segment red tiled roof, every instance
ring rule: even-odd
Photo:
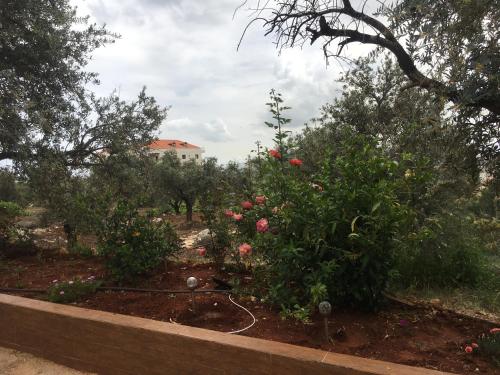
[[[183,149],[201,148],[198,146],[194,145],[187,142],[178,140],[173,140],[161,139],[155,141],[147,146],[151,149],[172,149],[170,148],[178,149],[176,148]]]

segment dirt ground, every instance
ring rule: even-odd
[[[241,334],[255,337],[342,353],[463,374],[500,374],[500,369],[494,368],[480,356],[465,353],[464,344],[472,342],[481,334],[492,328],[490,324],[437,309],[405,306],[397,303],[389,303],[378,313],[365,313],[349,310],[335,310],[329,320],[329,330],[333,340],[326,342],[323,338],[323,322],[319,316],[314,316],[310,324],[289,319],[283,320],[277,310],[273,309],[252,296],[235,297],[237,302],[249,309],[257,320],[256,325]],[[134,292],[101,291],[73,305],[95,309],[227,332],[243,328],[251,323],[252,319],[247,313],[230,302],[227,294],[206,293],[195,296],[197,314],[191,310],[191,298],[189,294],[144,293]],[[54,281],[68,281],[74,278],[104,277],[104,269],[98,259],[81,259],[65,255],[43,259],[32,257],[10,260],[0,271],[0,287],[48,288]],[[134,287],[161,289],[185,289],[186,277],[197,276],[200,288],[211,289],[215,287],[212,277],[216,276],[228,281],[235,275],[230,273],[217,274],[213,265],[209,263],[184,263],[169,263],[166,273],[163,268],[150,277],[140,280]],[[27,297],[44,299],[43,295],[16,293]],[[252,283],[251,276],[245,276],[243,282]]]
[[[86,373],[74,370],[64,366],[62,366],[26,353],[19,352],[11,349],[0,347],[0,374],[5,375],[93,375],[90,373]]]
[[[494,367],[478,355],[465,353],[464,346],[474,342],[478,336],[492,328],[492,324],[443,310],[436,306],[410,306],[388,301],[382,310],[376,313],[366,313],[350,310],[334,310],[329,320],[330,342],[324,340],[323,322],[320,316],[313,316],[311,322],[305,323],[291,319],[283,320],[278,310],[271,308],[255,296],[234,296],[236,301],[248,309],[256,317],[256,325],[240,334],[271,340],[353,355],[462,374],[500,374],[500,369]],[[199,294],[195,296],[196,313],[192,311],[192,301],[189,294],[146,293],[118,291],[101,291],[73,305],[100,310],[227,332],[247,327],[253,321],[249,314],[230,302],[227,294],[213,293]],[[100,280],[105,280],[105,270],[100,260],[96,257],[84,259],[66,254],[62,228],[57,226],[38,230],[38,243],[44,245],[43,250],[39,255],[0,262],[0,288],[24,288],[45,289],[57,282],[93,277]],[[173,290],[186,289],[186,280],[190,275],[199,279],[199,288],[212,289],[217,285],[212,281],[214,276],[227,281],[239,276],[245,285],[253,282],[251,275],[237,275],[229,272],[217,273],[214,266],[200,258],[194,248],[196,235],[204,228],[197,215],[193,224],[187,225],[182,216],[167,217],[174,225],[185,246],[180,255],[165,268],[161,267],[155,273],[136,282],[130,287]],[[21,296],[44,299],[44,294],[16,293]],[[87,236],[84,240],[90,247],[95,243],[95,239]]]

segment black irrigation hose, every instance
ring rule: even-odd
[[[0,288],[0,292],[18,292],[37,293],[46,293],[47,291],[48,290],[42,289],[31,289],[13,288]]]
[[[178,294],[183,294],[198,293],[196,294],[205,293],[230,293],[230,290],[206,289],[200,289],[192,291],[190,290],[175,290],[153,289],[130,288],[122,287],[98,287],[97,290],[102,291],[123,291],[138,292],[155,293]],[[47,293],[49,290],[41,289],[34,289],[12,288],[0,288],[0,292],[14,292],[37,293]]]
[[[178,294],[202,293],[230,293],[230,290],[206,289],[198,289],[193,291],[189,290],[174,290],[152,289],[131,288],[121,287],[98,287],[97,290],[107,291],[105,290],[114,291],[120,291],[143,292],[157,293]]]

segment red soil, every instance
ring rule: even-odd
[[[324,342],[321,317],[315,315],[309,325],[297,321],[281,319],[279,312],[254,298],[235,297],[236,301],[246,307],[255,315],[257,322],[253,327],[241,334],[256,337],[342,353],[464,374],[500,374],[500,369],[493,367],[480,356],[464,353],[464,343],[473,341],[479,335],[493,327],[488,323],[432,308],[412,307],[390,302],[381,312],[370,313],[348,310],[334,310],[328,322],[333,341]],[[231,303],[226,294],[196,294],[197,315],[191,311],[191,298],[189,294],[171,294],[108,291],[95,294],[75,304],[83,307],[171,322],[226,332],[243,328],[252,322],[249,315]],[[54,280],[62,281],[92,276],[103,279],[104,269],[98,259],[80,259],[67,256],[58,256],[43,260],[33,257],[25,258],[4,262],[4,267],[0,269],[0,287],[48,288]],[[186,277],[195,276],[200,280],[200,288],[211,289],[215,286],[211,278],[216,275],[215,268],[209,264],[182,264],[169,264],[168,273],[160,270],[154,275],[139,282],[135,287],[162,289],[185,289]],[[16,293],[28,297],[44,298],[43,296],[24,293]],[[233,275],[227,273],[219,276],[228,281]],[[245,282],[252,282],[248,276]]]

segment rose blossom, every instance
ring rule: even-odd
[[[296,166],[298,167],[302,165],[302,160],[295,158],[294,159],[290,159],[289,162],[292,166]]]
[[[234,220],[237,221],[241,221],[243,219],[243,215],[241,214],[234,214],[233,217]]]
[[[226,210],[225,211],[225,216],[228,217],[233,217],[234,214],[232,210],[228,209]]]
[[[272,149],[270,150],[269,151],[269,155],[277,159],[281,159],[281,154],[278,150]]]
[[[264,218],[259,220],[256,223],[256,228],[257,232],[262,233],[267,232],[269,228],[269,224],[267,219]]]
[[[259,195],[261,196],[256,196],[255,198],[255,202],[259,205],[264,204],[266,200],[266,197],[263,195]]]
[[[252,249],[251,245],[247,243],[244,243],[239,246],[239,250],[240,256],[250,255],[252,251]]]
[[[248,210],[252,209],[253,205],[250,201],[245,201],[241,202],[242,209],[243,208],[245,209]]]
[[[490,331],[491,334],[498,333],[500,333],[500,328],[492,328]]]
[[[473,348],[470,346],[468,344],[465,348],[465,352],[467,353],[471,353],[473,352]]]

